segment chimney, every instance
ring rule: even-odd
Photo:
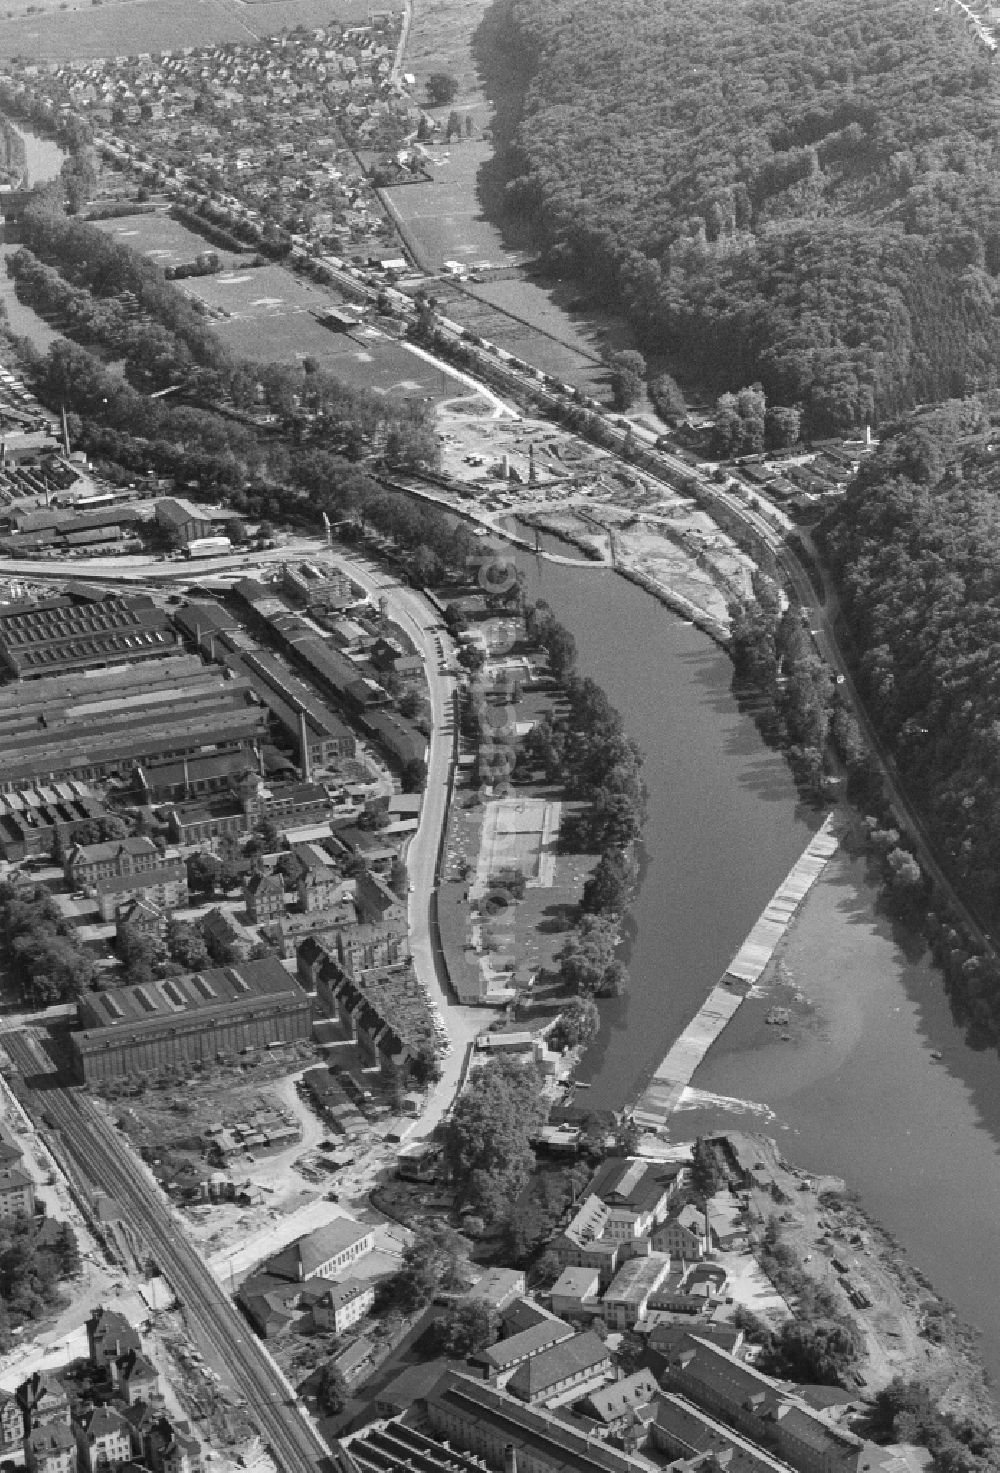
[[[61,413],[62,436],[64,453],[68,459],[71,452],[68,431],[68,426],[65,406],[62,406]]]
[[[305,710],[300,708],[299,716],[300,763],[303,782],[309,782],[311,778],[309,751],[309,737]]]
[[[516,1449],[514,1443],[507,1443],[504,1448],[503,1459],[503,1473],[517,1473],[517,1464]]]

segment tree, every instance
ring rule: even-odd
[[[764,420],[765,445],[768,450],[779,450],[795,445],[799,440],[801,428],[801,411],[794,407],[770,406],[766,409]]]
[[[546,1117],[540,1077],[534,1065],[523,1065],[509,1059],[495,1058],[474,1073],[473,1085],[459,1096],[446,1127],[445,1150],[450,1174],[457,1187],[460,1202],[474,1208],[488,1223],[503,1220],[528,1178],[534,1161],[530,1141]]]
[[[131,984],[141,984],[152,980],[158,948],[148,935],[127,924],[117,929],[116,948],[122,964],[125,980]]]
[[[400,779],[403,792],[408,793],[418,793],[423,791],[426,780],[426,768],[423,761],[413,757],[403,764]]]
[[[171,918],[167,925],[166,934],[166,943],[170,957],[187,971],[196,971],[206,966],[209,960],[209,955],[203,936],[191,924]]]
[[[676,380],[669,374],[663,373],[658,375],[649,384],[649,394],[657,413],[663,418],[668,420],[681,418],[688,412],[685,397]]]
[[[336,1416],[342,1412],[350,1394],[343,1372],[336,1365],[332,1358],[321,1367],[316,1382],[316,1396],[318,1404],[323,1413],[328,1416]]]
[[[186,864],[188,885],[191,890],[199,893],[212,892],[218,880],[219,870],[219,862],[213,855],[203,852],[197,852],[187,857]]]
[[[477,1299],[469,1299],[450,1306],[437,1320],[434,1327],[434,1342],[438,1354],[450,1357],[463,1359],[485,1348],[496,1340],[498,1330],[497,1315],[484,1301]]]
[[[718,1157],[709,1142],[703,1137],[697,1137],[692,1150],[692,1162],[690,1176],[692,1189],[701,1199],[707,1201],[726,1185],[726,1176],[719,1163]]]
[[[600,1016],[596,1005],[590,997],[575,998],[564,1006],[549,1035],[549,1042],[553,1048],[571,1049],[589,1043],[597,1033],[600,1025]]]
[[[634,867],[623,850],[613,846],[604,852],[585,884],[581,900],[581,910],[586,913],[621,914],[626,907],[634,880]]]
[[[641,353],[634,350],[623,350],[613,355],[610,361],[610,380],[614,407],[619,410],[627,410],[634,404],[641,394],[643,381],[646,373],[646,363]]]
[[[448,73],[441,71],[435,71],[427,78],[426,89],[429,104],[433,107],[439,107],[448,106],[454,99],[458,92],[458,81]]]

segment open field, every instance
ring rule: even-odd
[[[559,805],[544,800],[518,796],[488,801],[483,826],[477,880],[479,886],[485,886],[491,877],[509,870],[518,870],[528,882],[548,887],[552,884],[555,860],[554,853],[559,820]]]
[[[144,213],[92,222],[100,229],[125,246],[148,257],[163,268],[190,261],[203,251],[214,250],[225,266],[237,266],[241,259],[240,255],[220,249],[164,212]],[[186,279],[185,285],[189,285],[192,279]]]
[[[525,258],[525,253],[509,247],[499,229],[484,216],[476,193],[476,181],[482,167],[492,156],[492,144],[471,140],[428,149],[432,182],[407,185],[385,191],[414,238],[424,269],[437,271],[445,260],[456,260],[470,266],[474,263],[514,264]]]
[[[254,40],[305,25],[326,25],[337,19],[350,23],[367,20],[370,8],[366,0],[269,0],[259,4],[246,4],[239,0],[127,0],[121,4],[80,5],[61,11],[55,2],[42,14],[26,14],[27,0],[7,0],[0,23],[0,52],[6,56],[31,60],[84,60],[103,56],[132,55],[229,42]],[[400,0],[388,0],[384,8],[402,8]]]

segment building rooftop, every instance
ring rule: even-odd
[[[655,1375],[649,1369],[640,1369],[633,1374],[591,1393],[587,1399],[591,1414],[596,1420],[609,1424],[657,1397],[660,1389]]]
[[[81,1027],[98,1034],[118,1028],[134,1029],[151,1024],[160,1025],[166,1019],[192,1013],[207,1013],[220,1008],[245,1006],[252,1000],[281,997],[290,994],[307,998],[298,983],[273,955],[258,960],[159,980],[88,995],[79,1002]]]
[[[555,1344],[572,1338],[575,1332],[572,1326],[560,1319],[553,1317],[546,1317],[525,1329],[479,1352],[473,1359],[478,1363],[484,1363],[497,1372],[502,1372],[535,1355]]]
[[[644,1300],[662,1281],[670,1273],[670,1258],[665,1255],[652,1254],[629,1259],[618,1269],[605,1295],[605,1301],[638,1303]]]
[[[600,1166],[588,1186],[588,1193],[597,1197],[612,1208],[625,1208],[638,1212],[651,1211],[661,1199],[675,1184],[683,1168],[682,1164],[653,1162],[640,1158],[620,1158],[612,1157]]]
[[[269,1260],[266,1265],[267,1272],[278,1277],[299,1281],[312,1277],[326,1263],[371,1235],[372,1228],[347,1217],[340,1217],[306,1235]]]
[[[524,1361],[517,1367],[507,1383],[507,1391],[526,1401],[536,1400],[568,1379],[589,1375],[596,1375],[611,1368],[610,1352],[594,1331],[585,1331],[550,1347]]]

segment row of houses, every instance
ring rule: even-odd
[[[159,1374],[145,1354],[137,1331],[122,1314],[100,1306],[87,1320],[88,1357],[59,1372],[34,1372],[11,1393],[0,1393],[0,1447],[7,1454],[22,1451],[27,1473],[91,1473],[128,1467],[155,1473],[202,1473],[202,1450],[188,1423],[168,1414]]]

